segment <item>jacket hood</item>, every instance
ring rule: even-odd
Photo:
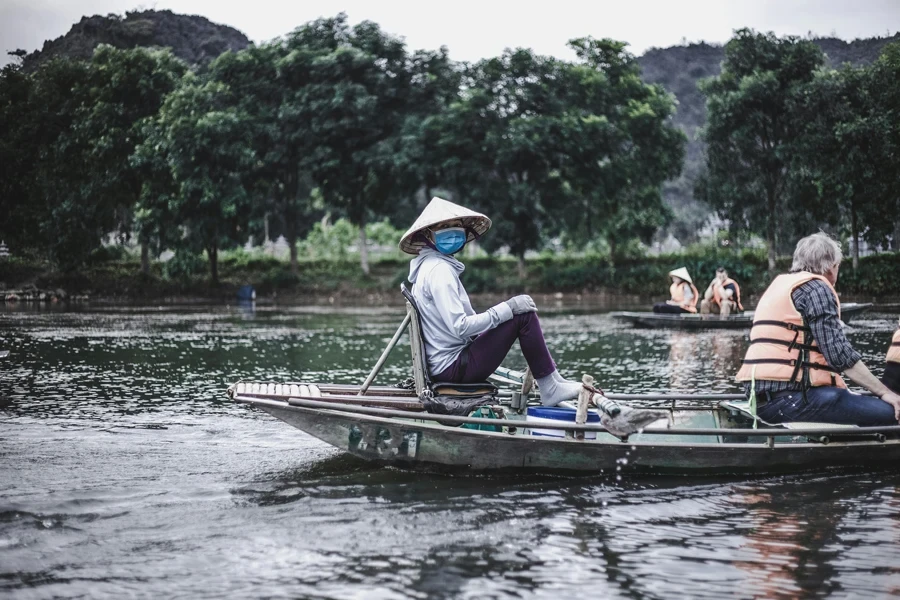
[[[424,247],[419,253],[410,263],[410,270],[408,280],[415,285],[416,280],[423,265],[433,261],[442,261],[447,263],[456,271],[457,275],[461,274],[465,269],[465,265],[457,259],[452,256],[445,255],[429,247]]]

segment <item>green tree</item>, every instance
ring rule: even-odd
[[[15,229],[28,237],[42,239],[51,256],[61,267],[72,268],[84,262],[92,251],[100,245],[102,236],[118,228],[126,236],[130,234],[131,222],[130,214],[142,187],[142,176],[132,167],[129,158],[140,138],[141,121],[156,113],[165,95],[172,90],[185,70],[185,66],[168,52],[143,49],[118,50],[108,46],[99,46],[89,63],[59,59],[45,63],[30,76],[24,75],[15,66],[5,69],[0,89],[10,100],[3,103],[7,130],[1,147],[13,168],[1,180],[12,185],[3,195],[18,203],[8,211]]]
[[[896,166],[896,157],[900,155],[900,41],[885,46],[880,56],[870,68],[869,86],[875,109],[886,125],[880,133],[885,139],[894,159],[881,173],[887,195],[881,197],[883,203],[871,211],[867,211],[866,226],[872,229],[874,241],[885,243],[888,236],[891,238],[894,250],[900,250],[900,170]]]
[[[98,204],[84,201],[90,198],[89,148],[84,137],[76,131],[85,101],[85,83],[90,77],[90,64],[64,59],[54,59],[42,65],[35,73],[22,128],[24,134],[22,151],[33,156],[33,166],[27,178],[29,211],[38,223],[38,230],[29,232],[41,240],[39,244],[59,266],[69,269],[81,264],[92,249],[97,247],[110,222]]]
[[[258,219],[273,215],[277,218],[290,248],[291,271],[296,275],[298,271],[297,254],[297,240],[312,224],[312,202],[313,182],[310,173],[304,167],[304,159],[315,152],[317,143],[310,130],[310,122],[303,108],[305,86],[309,85],[313,60],[325,52],[300,36],[290,35],[284,39],[222,55],[210,67],[210,76],[228,85],[241,110],[249,116],[253,133],[254,147],[258,159],[252,174],[253,195],[264,198],[265,202],[254,202],[254,213]]]
[[[368,275],[369,270],[365,224],[373,214],[378,214],[392,201],[396,201],[401,191],[399,183],[405,179],[396,160],[400,147],[402,127],[409,107],[411,80],[407,54],[402,41],[383,32],[373,22],[364,22],[352,28],[347,25],[345,14],[331,19],[321,19],[302,26],[291,35],[293,78],[308,78],[305,84],[297,86],[295,110],[291,117],[308,122],[308,139],[315,144],[304,156],[301,169],[309,174],[329,205],[339,208],[359,229],[360,258],[362,271]]]
[[[504,245],[519,259],[520,273],[524,270],[524,255],[527,250],[539,247],[542,237],[555,223],[550,208],[555,201],[559,207],[567,191],[560,173],[561,154],[553,147],[559,142],[558,119],[564,109],[559,87],[564,64],[555,59],[536,55],[528,49],[507,50],[502,56],[481,61],[469,67],[463,75],[463,95],[445,110],[426,119],[422,125],[423,134],[435,150],[430,157],[433,172],[442,173],[446,184],[465,202],[495,217],[491,234],[482,242],[489,251]]]
[[[804,190],[807,209],[816,217],[833,225],[849,221],[852,265],[855,271],[859,264],[859,242],[861,235],[873,243],[883,242],[893,231],[892,220],[883,216],[896,213],[895,149],[890,131],[894,127],[891,117],[878,100],[880,82],[873,68],[844,66],[840,71],[829,70],[819,72],[797,95],[795,111],[799,123],[798,134],[791,145],[792,175],[797,179],[798,195]]]
[[[618,242],[654,233],[668,215],[658,191],[663,180],[678,174],[683,154],[684,136],[668,122],[674,107],[673,99],[658,88],[642,84],[638,68],[622,43],[605,40],[582,39],[571,42],[581,61],[570,63],[536,55],[528,50],[507,51],[503,56],[479,62],[467,71],[462,99],[424,122],[424,130],[437,141],[439,168],[462,197],[497,217],[492,235],[484,241],[488,249],[505,244],[519,260],[520,272],[524,269],[523,255],[565,224],[583,240],[602,234],[614,250]]]
[[[85,104],[80,112],[75,134],[83,138],[87,151],[89,198],[82,198],[81,205],[96,204],[108,227],[117,226],[123,237],[130,236],[133,225],[132,212],[139,199],[143,188],[155,173],[140,168],[130,159],[142,139],[144,122],[157,114],[166,96],[174,90],[188,68],[168,50],[154,50],[143,48],[123,50],[103,45],[95,50],[91,63],[90,77],[83,83]],[[143,273],[149,273],[149,238],[144,229],[139,229],[138,236],[141,246],[141,264]]]
[[[22,71],[20,62],[16,61],[0,68],[0,164],[4,165],[0,171],[0,239],[7,241],[15,251],[34,244],[41,217],[31,193],[39,148],[34,139],[32,107],[29,101],[33,94],[33,79]]]
[[[618,247],[636,237],[648,243],[650,237],[670,220],[671,212],[663,202],[661,188],[664,182],[679,176],[684,158],[685,135],[671,122],[675,109],[674,98],[659,86],[644,84],[640,78],[640,69],[633,55],[627,52],[625,43],[607,39],[580,38],[569,42],[580,60],[568,68],[568,81],[565,87],[568,122],[563,173],[572,190],[575,202],[567,212],[570,230],[584,233],[588,240],[596,234],[602,235],[609,245],[611,262],[615,262]]]
[[[147,137],[137,150],[137,160],[147,162],[150,154],[159,153],[164,157],[175,185],[175,193],[149,194],[143,195],[141,209],[152,214],[168,214],[184,228],[182,243],[188,247],[196,246],[205,250],[209,260],[212,284],[218,284],[218,253],[223,244],[238,240],[245,231],[250,207],[247,179],[257,160],[252,144],[253,133],[248,115],[239,109],[230,89],[220,82],[205,81],[189,72],[179,88],[167,97],[158,115],[148,128]]]
[[[765,231],[770,271],[775,269],[778,223],[790,209],[789,147],[797,132],[797,125],[791,114],[791,102],[800,87],[811,81],[816,71],[823,63],[822,51],[812,42],[793,37],[778,38],[772,33],[764,34],[741,28],[726,45],[721,75],[703,82],[700,87],[707,98],[708,120],[702,134],[707,144],[707,170],[697,190],[698,196],[703,197],[727,219],[735,231]]]

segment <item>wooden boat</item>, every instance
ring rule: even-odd
[[[615,319],[628,322],[637,327],[656,328],[672,328],[692,330],[701,329],[747,329],[751,327],[753,319],[754,311],[746,311],[740,314],[724,317],[713,314],[706,315],[696,314],[659,314],[651,312],[614,312],[610,314]],[[842,320],[847,323],[873,306],[873,303],[844,303],[841,307]]]
[[[803,471],[822,467],[896,465],[900,457],[900,426],[864,428],[816,423],[794,423],[771,426],[760,422],[739,394],[661,394],[649,395],[605,394],[606,399],[639,402],[660,412],[658,420],[636,433],[616,437],[586,411],[593,392],[586,386],[577,409],[543,409],[529,374],[504,370],[494,378],[520,389],[491,387],[485,400],[495,418],[435,414],[424,410],[445,385],[430,381],[424,365],[424,352],[418,315],[408,295],[407,315],[362,386],[292,382],[237,382],[227,389],[231,400],[254,406],[323,441],[363,459],[400,468],[475,472],[575,474],[668,473],[692,474]],[[408,326],[414,375],[409,386],[373,386],[374,378]]]
[[[808,423],[754,428],[737,395],[692,396],[689,401],[726,399],[723,403],[704,406],[679,405],[677,395],[661,396],[666,418],[624,441],[611,435],[599,424],[552,423],[531,421],[526,410],[515,409],[506,394],[498,395],[498,405],[504,407],[505,419],[491,419],[438,415],[424,412],[414,391],[393,387],[372,388],[369,396],[357,396],[361,387],[320,384],[317,396],[292,396],[255,392],[239,391],[236,383],[228,392],[234,401],[252,405],[321,440],[362,459],[399,468],[465,472],[576,474],[604,473],[691,474],[795,472],[826,467],[896,465],[900,457],[900,426],[865,428]],[[499,428],[495,431],[461,428],[462,424]],[[560,431],[560,438],[546,435],[546,431]],[[539,428],[545,435],[534,435]]]

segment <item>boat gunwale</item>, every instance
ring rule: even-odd
[[[377,418],[389,423],[398,418],[425,421],[422,426],[447,431],[473,433],[477,435],[499,433],[482,430],[450,428],[439,423],[431,424],[426,421],[441,421],[458,424],[473,424],[527,428],[525,420],[519,421],[506,420],[506,424],[497,423],[498,419],[491,419],[419,413],[414,418],[409,411],[402,411],[326,403],[310,399],[290,399],[299,401],[293,403],[236,396],[232,400],[241,403],[278,409],[329,412],[362,418]],[[790,429],[784,428],[756,429],[722,428],[671,429],[645,428],[640,433],[645,435],[718,436],[728,435],[766,438],[759,446],[773,447],[768,438],[815,436],[859,436],[889,433],[900,433],[900,424],[895,426],[810,429]],[[599,425],[564,423],[559,424],[542,422],[539,428],[569,431],[609,433],[605,428]],[[848,445],[900,443],[900,438],[885,440],[861,440]],[[657,442],[649,445],[697,446],[701,443]],[[787,443],[773,442],[777,445],[796,447],[800,444],[796,442]],[[696,410],[728,410],[717,407],[696,408]],[[710,446],[723,447],[724,443],[709,443]],[[732,445],[738,448],[747,447],[746,443]],[[823,442],[814,442],[810,446],[822,446]],[[609,443],[617,446],[622,441]],[[589,440],[590,443],[608,443]],[[844,443],[835,441],[828,445]],[[504,437],[510,435],[500,433]]]

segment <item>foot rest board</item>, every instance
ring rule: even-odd
[[[481,396],[486,395],[493,396],[497,394],[498,388],[489,382],[465,383],[439,382],[432,383],[432,391],[435,395],[458,396]]]
[[[783,427],[787,429],[837,429],[854,428],[859,426],[853,425],[817,422],[794,422],[772,423],[765,421],[757,416],[757,420],[766,425],[774,427]],[[750,409],[750,401],[726,401],[720,402],[719,407],[738,411],[750,419],[754,417]]]

